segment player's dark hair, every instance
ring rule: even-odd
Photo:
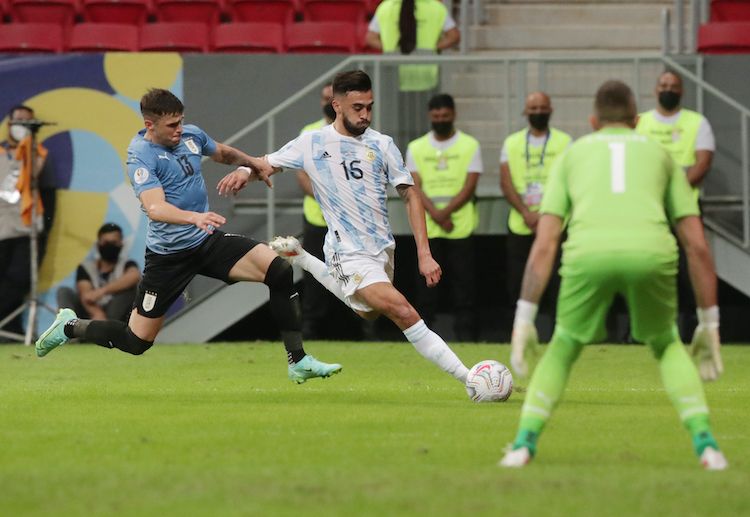
[[[334,77],[333,84],[333,91],[334,95],[346,95],[349,91],[362,92],[366,92],[372,90],[372,85],[370,77],[363,70],[353,70],[339,73]]]
[[[444,108],[448,108],[455,111],[455,103],[453,97],[448,94],[442,93],[434,95],[429,101],[428,104],[428,110],[434,110]]]
[[[594,106],[596,115],[601,122],[611,122],[615,123],[630,122],[636,117],[637,113],[635,98],[630,88],[623,82],[616,80],[610,80],[601,85],[596,94]]]
[[[175,115],[184,113],[184,104],[173,93],[168,90],[155,88],[150,90],[141,98],[140,105],[141,114],[145,117],[158,118],[167,115]]]
[[[107,222],[100,227],[97,233],[97,238],[101,237],[102,235],[107,233],[118,232],[123,236],[123,232],[121,227],[115,223]]]
[[[11,120],[14,112],[18,110],[23,110],[28,111],[33,117],[34,113],[34,110],[30,107],[26,105],[19,104],[19,105],[12,106],[8,112],[8,116]]]
[[[415,0],[402,0],[399,18],[399,33],[400,31],[399,48],[402,54],[409,54],[413,52],[416,47],[417,33],[417,23],[415,15]]]

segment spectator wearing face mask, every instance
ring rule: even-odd
[[[551,100],[546,93],[540,91],[529,94],[525,101],[524,113],[528,121],[528,127],[509,135],[504,141],[500,158],[500,185],[504,195],[510,206],[506,244],[506,283],[510,300],[518,299],[525,266],[533,241],[539,219],[539,211],[549,173],[554,163],[571,144],[571,136],[550,126],[549,122],[553,111]],[[551,329],[551,313],[554,309],[557,282],[553,276],[543,299],[540,326],[541,333]],[[545,318],[549,324],[545,330]]]
[[[35,209],[36,217],[34,224],[40,235],[38,257],[40,261],[44,250],[43,218],[45,206],[43,207],[38,192],[35,200],[32,192],[32,170],[30,163],[31,140],[29,136],[29,130],[18,122],[35,118],[33,110],[29,106],[19,105],[13,107],[8,113],[8,130],[7,139],[0,144],[0,217],[0,322],[22,305],[29,291],[31,274],[30,239],[32,225],[31,214],[32,205],[36,204]],[[38,179],[45,172],[47,151],[41,144],[36,146],[36,162],[33,172],[33,176]],[[17,334],[23,334],[21,316],[19,315],[6,324],[3,330]]]
[[[681,106],[683,88],[682,77],[674,71],[665,71],[658,78],[655,90],[658,102],[656,108],[640,115],[635,131],[647,136],[659,143],[683,169],[696,197],[699,197],[700,187],[711,165],[715,149],[715,139],[709,121],[701,114]],[[678,326],[683,339],[689,339],[697,322],[695,315],[695,305],[684,251],[680,247],[678,281],[678,295],[679,303]]]
[[[140,279],[139,265],[134,261],[122,256],[123,242],[122,229],[116,224],[106,223],[99,229],[97,239],[97,258],[87,260],[79,265],[76,274],[76,288],[62,287],[57,292],[58,307],[73,309],[79,317],[96,320],[115,319],[126,322],[133,306],[137,285]]]
[[[439,94],[432,97],[428,104],[428,113],[432,130],[409,144],[406,156],[406,164],[420,190],[422,200],[426,213],[427,234],[432,254],[442,267],[445,274],[441,283],[435,289],[419,283],[418,296],[419,311],[428,326],[432,325],[438,309],[439,293],[444,289],[449,291],[454,321],[455,338],[460,341],[476,341],[478,337],[475,304],[475,289],[474,244],[472,235],[477,223],[477,216],[474,198],[479,176],[483,171],[480,144],[475,138],[455,128],[456,113],[454,100],[449,94]]]

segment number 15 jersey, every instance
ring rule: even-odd
[[[395,245],[387,213],[387,186],[414,185],[413,178],[405,166],[402,155],[390,137],[368,128],[363,134],[357,137],[343,136],[330,125],[321,129],[304,133],[268,157],[269,163],[275,167],[302,169],[310,176],[315,197],[322,209],[328,228],[324,249],[327,259],[334,254],[364,253],[373,256]]]

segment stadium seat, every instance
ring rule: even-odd
[[[194,52],[207,52],[209,48],[209,28],[205,23],[189,22],[162,22],[143,25],[140,30],[140,50],[151,51]]]
[[[113,23],[141,25],[146,22],[149,11],[149,4],[148,0],[83,0],[83,16],[85,21],[97,23]]]
[[[286,44],[288,52],[309,53],[356,53],[357,47],[356,25],[352,23],[340,22],[304,22],[288,25],[286,29]]]
[[[68,50],[75,52],[129,51],[134,52],[138,50],[138,27],[134,25],[124,24],[94,23],[81,23],[74,26],[72,30]]]
[[[750,22],[738,22],[734,23],[710,23],[702,25],[699,29],[697,47],[699,52],[711,54],[746,54],[750,53]]]
[[[364,0],[303,0],[303,13],[305,22],[315,22],[334,21],[363,23],[366,21],[367,7]]]
[[[284,28],[282,24],[266,22],[256,23],[237,23],[221,24],[216,27],[214,31],[213,50],[217,52],[271,53],[281,53],[285,52],[284,41]]]
[[[216,0],[156,0],[156,16],[158,21],[163,22],[186,22],[203,21],[213,26],[219,23],[221,12],[221,4]]]
[[[77,6],[75,0],[11,0],[10,5],[10,15],[14,22],[29,23],[47,23],[56,24],[68,28],[74,23]]]
[[[710,7],[710,22],[733,22],[750,21],[750,1],[746,0],[712,0]]]
[[[365,0],[366,6],[366,10],[368,17],[372,17],[373,16],[381,0]]]
[[[238,22],[268,22],[286,24],[293,23],[296,9],[294,3],[290,0],[230,0],[229,7],[229,11],[233,21]]]
[[[63,28],[59,25],[48,23],[12,23],[3,25],[0,31],[0,53],[4,52],[27,53],[50,53],[61,52],[63,48]]]

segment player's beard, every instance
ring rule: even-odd
[[[345,128],[351,135],[355,136],[359,136],[364,133],[369,126],[369,121],[365,122],[363,126],[359,126],[350,122],[346,117],[342,117],[343,124]]]

